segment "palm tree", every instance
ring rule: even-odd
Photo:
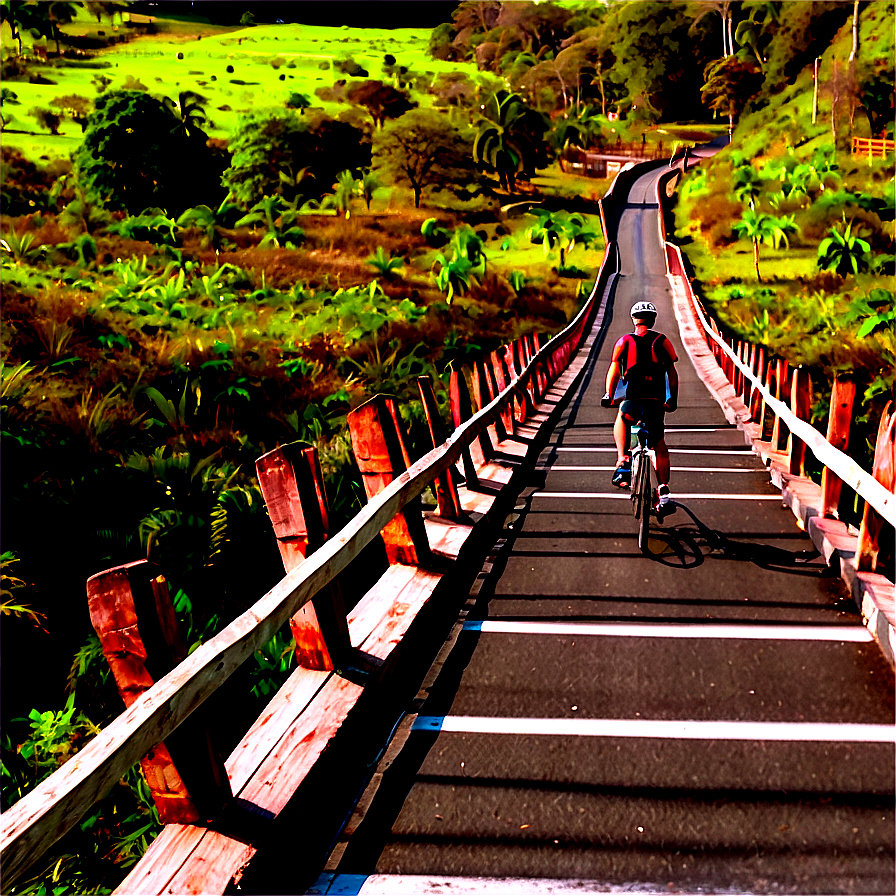
[[[735,169],[733,186],[735,194],[740,201],[747,201],[751,209],[755,209],[755,202],[763,194],[764,183],[761,177],[751,165],[747,164]]]
[[[208,122],[203,106],[208,100],[199,93],[190,90],[179,92],[177,102],[168,97],[163,98],[163,103],[178,121],[172,129],[172,133],[179,133],[185,138],[198,138],[205,141],[208,137],[200,128]]]
[[[338,213],[343,214],[346,219],[350,217],[351,213],[351,204],[352,200],[358,193],[359,182],[352,174],[350,170],[344,170],[337,175],[337,181],[334,185],[333,203]]]
[[[572,251],[577,243],[587,247],[597,239],[597,233],[580,213],[568,214],[562,211],[552,212],[541,208],[530,213],[537,218],[537,222],[528,229],[527,233],[533,242],[542,243],[545,256],[557,245],[560,253],[560,268],[565,268],[566,253]]]
[[[786,239],[787,232],[792,232],[791,227],[795,228],[792,220],[782,220],[766,213],[758,212],[753,208],[745,210],[740,221],[734,224],[733,229],[738,236],[749,238],[753,245],[754,267],[756,272],[757,280],[761,282],[759,263],[760,259],[759,248],[760,244],[768,244],[779,245],[782,239]]]
[[[705,16],[717,12],[722,19],[723,58],[733,54],[732,25],[732,0],[698,0],[697,8],[698,10],[691,27],[692,33],[696,26]]]
[[[362,176],[360,180],[360,193],[365,202],[368,213],[369,212],[372,200],[376,190],[381,188],[382,184],[379,180],[374,172],[368,170],[362,172]]]
[[[473,151],[475,161],[497,172],[503,188],[509,193],[513,190],[517,173],[522,170],[529,171],[534,170],[536,148],[547,126],[543,116],[528,107],[519,95],[499,89],[482,104]]]

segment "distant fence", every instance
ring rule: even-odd
[[[896,141],[881,139],[876,139],[852,137],[852,154],[857,155],[866,155],[869,159],[876,158],[885,158],[888,154],[896,152]]]

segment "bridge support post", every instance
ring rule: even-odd
[[[453,425],[455,429],[459,427],[473,416],[472,404],[469,389],[463,369],[452,368],[450,377],[449,398]],[[490,444],[486,433],[482,433],[471,441],[469,447],[462,452],[463,474],[468,488],[477,488],[479,484],[477,469],[482,467],[489,460]]]
[[[88,578],[87,589],[89,614],[125,706],[129,707],[156,682],[187,657],[187,650],[180,632],[165,578],[154,564],[141,560],[104,571]],[[162,824],[210,821],[232,800],[232,791],[223,760],[216,748],[200,708],[141,761],[141,768],[149,786]]]
[[[833,383],[826,440],[834,447],[844,452],[848,450],[857,394],[857,385],[854,380],[846,377],[836,377]],[[843,481],[826,466],[823,471],[821,485],[823,496],[823,517],[828,518],[839,517],[839,507]]]
[[[786,360],[780,358],[776,360],[776,381],[775,398],[780,401],[785,401],[790,392],[789,375],[790,377],[789,366]],[[787,447],[789,429],[782,419],[776,414],[773,428],[772,441],[773,447],[778,451],[785,451]]]
[[[354,453],[368,499],[373,498],[411,465],[402,433],[398,408],[394,400],[385,396],[378,395],[349,413],[348,421]],[[399,511],[381,532],[389,563],[434,568],[435,564],[424,525],[418,498]]]
[[[454,522],[469,522],[469,518],[462,508],[455,481],[453,468],[449,467],[434,480],[433,487],[436,495],[439,516]],[[421,375],[417,380],[422,402],[434,449],[444,443],[447,438],[430,377]]]
[[[811,406],[811,383],[808,372],[803,368],[794,368],[792,372],[791,405],[791,411],[799,420],[809,421]],[[806,446],[804,442],[791,432],[790,447],[789,472],[794,475],[804,476],[806,471]]]
[[[890,491],[896,491],[896,413],[892,402],[888,402],[884,410],[879,425],[872,469],[872,476]],[[880,537],[884,527],[884,519],[866,502],[858,540],[857,557],[857,568],[862,571],[876,571],[880,552]]]
[[[329,515],[322,474],[316,448],[297,442],[269,451],[256,461],[256,470],[261,490],[267,506],[285,570],[290,571],[300,565],[309,554],[320,547],[328,537]],[[331,671],[346,665],[351,649],[343,597],[338,582],[334,581],[303,607],[289,621],[296,644],[296,658],[299,665],[309,669]]]

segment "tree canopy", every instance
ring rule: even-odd
[[[380,175],[389,182],[409,187],[413,190],[417,208],[425,190],[458,189],[468,185],[476,177],[472,159],[472,139],[453,126],[444,115],[434,111],[415,109],[387,124],[374,137],[373,160]]]

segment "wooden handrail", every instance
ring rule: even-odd
[[[729,347],[725,340],[712,328],[691,289],[688,278],[684,277],[693,308],[705,332],[717,344],[727,361],[761,393],[768,407],[784,422],[790,431],[808,447],[823,466],[828,468],[870,505],[891,525],[896,525],[896,495],[888,490],[850,457],[830,444],[811,424],[800,419],[781,401],[777,399]],[[669,243],[670,250],[680,255],[680,248]]]
[[[176,729],[293,616],[352,563],[368,543],[376,537],[405,505],[419,496],[436,477],[457,463],[466,447],[499,418],[507,402],[525,401],[529,383],[555,354],[564,356],[563,368],[584,338],[596,301],[617,263],[614,243],[608,241],[603,262],[588,300],[572,322],[532,356],[518,377],[468,421],[460,425],[443,444],[429,452],[392,481],[340,530],[288,574],[255,604],[158,681],[62,767],[2,814],[3,830],[0,839],[0,860],[7,886],[73,826],[135,764]]]

